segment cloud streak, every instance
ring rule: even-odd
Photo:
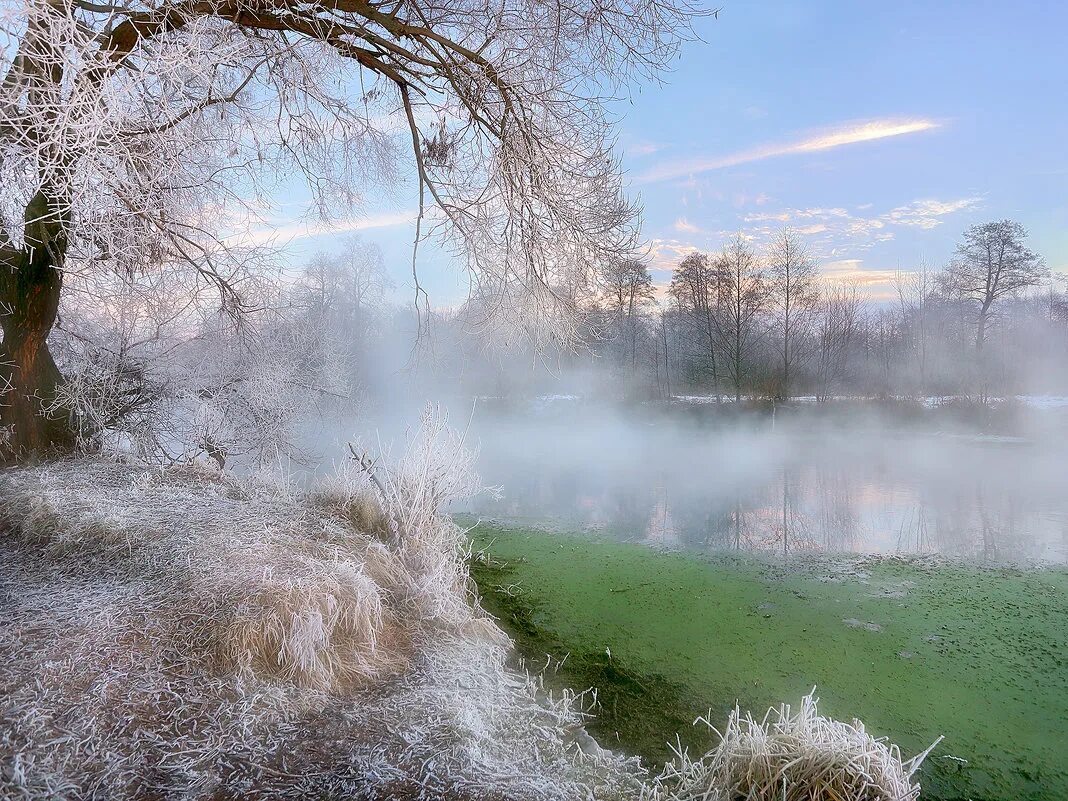
[[[256,246],[269,244],[284,245],[297,240],[321,236],[408,224],[413,222],[417,216],[414,210],[356,217],[331,224],[309,224],[301,222],[279,226],[265,226],[233,237],[234,241],[246,246]]]
[[[702,156],[671,162],[664,162],[638,175],[636,179],[638,183],[650,183],[687,177],[693,174],[717,170],[766,159],[796,154],[820,152],[848,145],[923,132],[939,127],[939,123],[926,119],[872,120],[843,126],[794,142],[764,145],[719,157]]]

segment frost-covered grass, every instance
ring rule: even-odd
[[[814,691],[804,697],[796,712],[787,704],[772,709],[760,720],[735,708],[721,734],[705,717],[697,720],[717,733],[718,743],[709,753],[695,759],[682,748],[659,776],[649,797],[658,801],[680,801],[694,799],[705,801],[802,801],[848,799],[860,801],[915,801],[921,790],[913,776],[938,741],[914,758],[904,761],[897,746],[869,734],[861,721],[842,722],[819,715]]]
[[[582,730],[582,715],[573,697],[547,694],[538,682],[509,667],[508,639],[470,602],[463,565],[463,533],[445,518],[397,548],[353,527],[352,516],[336,513],[337,485],[307,502],[266,484],[235,480],[193,467],[164,470],[88,458],[0,472],[0,798],[382,798],[533,799],[630,797],[640,785],[637,766],[598,748]],[[414,493],[419,483],[396,475]]]

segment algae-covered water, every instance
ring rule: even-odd
[[[483,522],[472,530],[472,570],[487,609],[500,619],[532,666],[545,666],[547,654],[564,665],[548,672],[549,683],[580,690],[597,687],[598,712],[590,727],[603,744],[639,755],[652,766],[670,757],[669,739],[694,748],[707,748],[713,736],[706,727],[691,725],[700,714],[722,722],[735,704],[758,713],[783,701],[796,702],[815,685],[823,713],[842,718],[858,717],[875,733],[898,743],[908,757],[944,734],[945,739],[921,770],[924,797],[939,799],[1068,799],[1068,571],[1061,567],[1027,570],[924,559],[822,555],[781,564],[747,555],[668,553],[645,546]]]

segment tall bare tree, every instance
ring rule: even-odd
[[[609,266],[603,277],[608,303],[614,318],[618,340],[623,346],[622,356],[629,364],[632,371],[636,368],[639,330],[643,313],[654,302],[655,292],[648,266],[643,262],[633,259],[625,259]]]
[[[825,401],[845,374],[850,348],[859,334],[862,323],[862,303],[855,284],[833,286],[825,293],[821,303],[821,311],[817,334],[816,376],[818,400]]]
[[[1007,219],[973,226],[966,231],[956,251],[956,256],[941,278],[947,291],[973,302],[976,307],[975,349],[982,352],[988,329],[1000,300],[1024,289],[1039,285],[1047,276],[1048,272],[1041,257],[1023,245],[1028,233],[1019,223]]]
[[[928,379],[931,331],[931,297],[933,289],[933,281],[925,259],[917,270],[907,273],[896,273],[894,279],[903,329],[907,339],[904,347],[913,355],[919,375],[919,390],[921,395],[926,395],[928,390]]]
[[[686,256],[674,271],[668,291],[676,302],[682,319],[686,322],[689,331],[701,345],[701,354],[711,378],[712,387],[717,396],[720,392],[717,367],[717,327],[715,316],[719,297],[722,275],[719,269],[720,261],[713,262],[707,254],[696,252]]]
[[[504,319],[519,297],[532,337],[572,341],[578,334],[569,304],[560,304],[554,289],[563,278],[618,260],[634,249],[636,208],[623,196],[605,104],[634,73],[654,74],[672,60],[696,10],[688,0],[609,0],[588,7],[531,0],[473,0],[382,2],[363,0],[127,0],[117,3],[82,0],[4,0],[0,13],[0,301],[3,334],[0,423],[9,430],[9,451],[67,444],[73,436],[69,421],[42,416],[62,379],[47,345],[67,275],[104,269],[133,275],[164,264],[183,264],[216,290],[222,303],[236,315],[241,309],[241,281],[258,249],[241,234],[242,210],[252,209],[278,174],[305,175],[321,213],[357,211],[369,185],[397,183],[397,147],[408,149],[419,197],[418,241],[432,230],[466,263],[483,297],[500,298]]]
[[[724,356],[728,375],[732,382],[736,401],[740,401],[744,376],[753,349],[766,333],[765,317],[770,303],[770,287],[766,273],[753,250],[740,234],[726,246],[717,261],[717,269],[722,276],[718,301],[718,312],[715,316],[720,349]]]
[[[367,354],[372,324],[372,316],[382,305],[387,292],[394,285],[386,272],[380,248],[372,243],[365,242],[356,234],[345,238],[340,249],[333,252],[319,252],[314,255],[300,279],[310,312],[327,333],[337,338],[348,357],[350,371],[359,373]]]
[[[807,338],[814,320],[819,298],[817,263],[809,254],[795,232],[788,228],[783,228],[769,247],[767,256],[770,299],[774,309],[773,326],[782,366],[782,392],[788,399],[791,389],[791,369],[808,354]]]

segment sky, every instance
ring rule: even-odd
[[[656,284],[667,285],[672,267],[690,250],[716,251],[738,232],[760,245],[787,223],[805,240],[828,281],[855,280],[873,300],[893,297],[895,273],[915,270],[924,261],[934,269],[946,264],[962,231],[976,223],[1007,217],[1021,222],[1030,233],[1029,243],[1054,272],[1068,272],[1068,1],[1000,3],[897,0],[893,3],[765,0],[723,0],[719,16],[698,22],[699,41],[688,43],[662,83],[636,84],[629,98],[614,105],[627,187],[645,206],[642,229]],[[400,300],[410,295],[414,199],[401,192],[388,204],[374,205],[346,226],[382,248]],[[419,258],[419,278],[437,307],[459,304],[468,285],[460,268],[430,248]],[[338,246],[338,234],[283,221],[278,239],[293,262]]]

